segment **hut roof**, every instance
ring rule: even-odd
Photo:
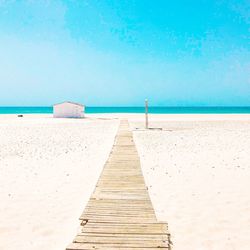
[[[83,107],[85,106],[79,103],[69,101],[65,101],[63,102],[52,105],[55,106],[60,105],[66,103],[68,103],[76,105]]]

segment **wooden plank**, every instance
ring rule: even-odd
[[[120,223],[122,222],[116,223],[112,223],[108,222],[104,223],[97,222],[93,223],[89,222],[82,227],[82,232],[85,233],[98,233],[102,234],[106,233],[111,234],[148,234],[167,235],[168,233],[167,226],[166,224],[152,223],[145,223],[143,224],[134,222],[129,224],[130,223]]]
[[[79,237],[92,237],[105,238],[116,237],[116,238],[121,240],[128,239],[142,239],[146,240],[146,241],[150,239],[159,240],[166,240],[168,239],[168,235],[162,234],[147,234],[143,233],[139,234],[131,234],[127,233],[121,234],[123,233],[118,234],[114,233],[80,233],[76,236]]]
[[[111,250],[116,249],[127,250],[134,249],[138,250],[147,249],[170,249],[170,243],[168,229],[166,223],[157,222],[153,207],[146,187],[140,165],[140,160],[134,142],[132,132],[129,130],[128,121],[121,121],[119,129],[116,136],[112,150],[90,199],[80,218],[82,227],[80,232],[66,250],[87,250],[94,249]]]
[[[165,248],[167,247],[167,243],[163,243],[165,244],[163,245],[152,243],[134,243],[130,244],[125,242],[127,241],[125,241],[118,244],[113,243],[106,243],[108,244],[102,243],[75,243],[82,247],[84,247],[83,249],[109,249],[132,248],[136,249],[142,246],[143,244],[143,249],[151,248],[155,248],[157,249],[161,248]],[[78,247],[77,249],[79,249]],[[81,249],[83,248],[79,248]]]
[[[119,249],[124,250],[146,250],[144,249],[152,250],[167,249],[171,249],[168,247],[164,247],[160,248],[156,247],[135,247],[137,248],[133,247],[117,246],[110,247],[112,246],[95,246],[95,248],[92,247],[94,246],[86,246],[83,242],[82,244],[78,243],[71,243],[67,248],[67,250],[94,250],[92,249],[99,250],[115,250]]]
[[[102,245],[114,247],[113,246],[139,247],[143,245],[145,247],[162,247],[166,246],[166,241],[157,239],[150,239],[146,240],[142,238],[140,239],[131,239],[125,238],[127,239],[116,237],[94,237],[84,236],[86,237],[77,236],[74,240],[75,243],[85,243],[85,246],[90,245],[94,246],[97,245]]]

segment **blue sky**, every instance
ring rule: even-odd
[[[160,0],[155,1],[143,0],[80,0],[42,0],[0,0],[0,106],[48,105],[65,100],[77,101],[90,106],[142,106],[145,98],[149,99],[151,105],[172,106],[250,106],[250,0],[231,1],[195,0],[170,1]]]

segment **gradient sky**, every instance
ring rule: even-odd
[[[150,105],[175,106],[250,106],[250,0],[244,0],[192,0],[188,1],[144,0],[42,0],[0,0],[0,106],[28,106],[47,105],[66,100],[81,102],[89,106],[142,106],[145,98],[149,99]]]

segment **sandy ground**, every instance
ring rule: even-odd
[[[118,126],[118,120],[77,119],[58,119],[36,116],[26,116],[22,118],[17,118],[6,116],[0,116],[0,212],[1,216],[0,223],[0,250],[63,250],[74,238],[79,227],[78,219],[93,190],[105,162],[109,155]]]
[[[0,115],[0,232],[0,249],[14,250],[62,250],[71,242],[79,227],[78,218],[88,200],[111,149],[118,124],[118,118],[129,118],[141,160],[144,175],[158,219],[168,222],[172,238],[174,250],[214,250],[249,249],[250,243],[250,115],[150,115],[150,127],[163,128],[163,130],[143,130],[143,115],[125,114],[90,114],[88,119],[53,119],[46,115],[26,115],[22,118],[6,115]]]
[[[139,153],[144,174],[158,219],[169,223],[169,228],[172,238],[174,250],[228,250],[237,249],[246,250],[250,249],[250,125],[250,121],[213,121],[185,121],[151,122],[151,127],[160,128],[165,130],[135,131],[134,135]],[[143,123],[131,123],[134,128],[143,128]]]

